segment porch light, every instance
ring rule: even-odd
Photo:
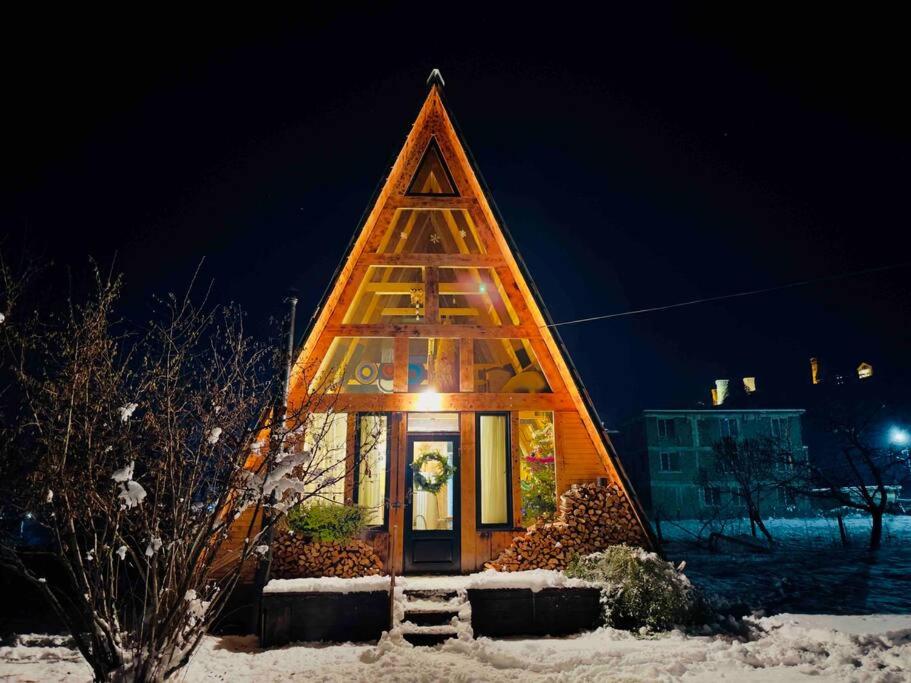
[[[419,394],[417,402],[417,409],[421,411],[430,412],[442,410],[442,398],[438,392],[432,388],[427,388],[426,390]]]

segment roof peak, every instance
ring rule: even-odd
[[[431,72],[427,79],[426,83],[428,87],[432,87],[434,84],[438,85],[442,88],[445,87],[445,82],[439,69],[434,67]]]

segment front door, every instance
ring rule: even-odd
[[[409,436],[405,461],[405,480],[406,484],[404,550],[404,570],[411,573],[430,572],[460,572],[459,471],[459,444],[457,434],[417,434]]]

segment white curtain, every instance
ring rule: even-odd
[[[358,505],[369,508],[368,525],[382,525],[384,520],[385,492],[387,461],[387,425],[386,416],[380,415],[361,416],[360,430],[362,448],[367,449],[360,453],[360,461],[358,477]]]
[[[509,484],[507,477],[507,435],[508,422],[507,417],[502,415],[481,415],[480,420],[480,452],[481,524],[504,524],[508,522],[507,505],[507,492]]]

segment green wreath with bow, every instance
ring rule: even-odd
[[[446,457],[437,451],[430,451],[423,454],[412,462],[411,467],[413,471],[414,485],[417,490],[425,491],[434,495],[438,494],[454,475],[455,469]],[[427,475],[420,471],[429,462],[434,462],[439,465],[440,473],[435,475]]]

